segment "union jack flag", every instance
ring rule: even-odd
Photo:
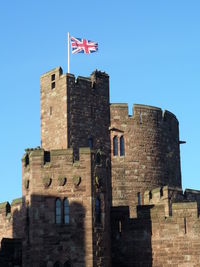
[[[88,40],[79,38],[76,38],[71,36],[70,38],[71,40],[72,54],[80,53],[84,53],[88,54],[90,53],[97,52],[98,50],[98,43]]]

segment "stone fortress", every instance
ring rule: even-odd
[[[26,149],[22,161],[23,176],[22,181],[23,187],[22,198],[16,199],[10,204],[6,202],[0,204],[0,238],[1,242],[0,257],[0,266],[47,267],[151,267],[165,267],[169,266],[178,267],[185,267],[200,266],[200,221],[199,217],[200,205],[200,191],[187,189],[183,193],[181,182],[180,153],[179,127],[177,118],[171,113],[152,106],[138,105],[133,105],[133,115],[129,117],[127,104],[110,104],[109,97],[109,77],[106,73],[95,70],[90,77],[75,77],[71,74],[64,74],[59,66],[41,76],[41,147]]]

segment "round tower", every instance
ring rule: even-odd
[[[160,108],[142,105],[133,105],[133,116],[128,115],[128,104],[111,104],[110,108],[111,120],[110,133],[111,131],[111,143],[112,193],[114,206],[125,205],[135,208],[137,204],[142,204],[143,200],[143,194],[145,190],[150,190],[156,187],[166,185],[181,188],[180,154],[179,143],[179,130],[178,121],[174,114],[168,111],[163,112]]]

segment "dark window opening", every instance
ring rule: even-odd
[[[50,115],[52,115],[52,111],[53,111],[52,107],[50,107]]]
[[[91,149],[93,148],[93,138],[90,137],[88,140],[88,144]]]
[[[54,89],[55,87],[55,82],[52,82],[51,87],[51,89]]]
[[[113,139],[113,155],[116,156],[118,155],[118,139],[116,135]]]
[[[96,157],[96,164],[99,165],[101,164],[101,156],[99,152],[97,152]]]
[[[44,163],[49,162],[51,161],[50,152],[51,151],[45,151],[44,154]]]
[[[11,207],[9,203],[7,203],[6,206],[6,217],[8,214],[9,213],[11,212]]]
[[[56,200],[55,215],[55,220],[56,224],[60,224],[61,222],[61,201],[59,198],[57,199]]]
[[[64,200],[64,224],[69,224],[69,202],[67,198],[65,199]]]
[[[160,192],[160,197],[164,196],[163,195],[163,187],[161,187]]]
[[[137,193],[138,205],[141,205],[141,193],[139,192]]]
[[[152,198],[152,192],[150,190],[149,195],[149,200],[153,199]]]
[[[51,79],[51,81],[54,81],[55,79],[55,74],[52,74]]]
[[[184,219],[184,231],[186,235],[187,233],[187,222],[185,217]]]
[[[26,154],[25,159],[25,168],[28,164],[29,166],[29,156],[30,155]]]
[[[142,112],[140,112],[140,124],[142,124]]]
[[[120,156],[124,156],[125,154],[124,140],[124,138],[122,135],[120,138]]]
[[[101,200],[98,198],[97,197],[95,202],[96,216],[96,223],[101,223]]]

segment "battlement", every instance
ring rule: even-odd
[[[167,186],[162,186],[164,187],[159,187],[152,190],[147,190],[144,194],[144,204],[147,205],[157,205],[155,206],[163,205],[165,212],[165,216],[168,216],[172,214],[172,204],[173,202],[182,201],[184,200],[184,196],[182,190],[179,188],[175,188]]]
[[[10,216],[10,214],[12,214],[14,210],[19,209],[21,208],[22,204],[22,198],[16,198],[18,199],[13,199],[11,203],[11,205],[8,201],[0,203],[0,215],[6,216]]]
[[[178,125],[178,121],[175,115],[167,110],[163,110],[160,108],[152,106],[139,104],[134,104],[132,108],[133,114],[129,116],[128,109],[128,104],[126,103],[122,103],[116,104],[118,103],[114,103],[110,105],[111,115],[111,119],[114,120],[119,120],[122,122],[128,120],[139,122],[141,124],[146,123],[144,122],[149,123],[149,120],[154,121],[158,124],[162,123],[166,123],[170,124],[170,128],[174,127],[174,125],[177,129]]]
[[[31,160],[32,160],[36,157],[41,159],[40,160],[42,164],[41,166],[46,166],[46,164],[52,164],[52,165],[57,162],[58,158],[62,158],[63,160],[66,156],[67,160],[67,164],[71,164],[69,165],[75,164],[77,165],[84,160],[85,156],[83,155],[90,155],[94,152],[89,147],[85,147],[79,148],[79,160],[74,161],[74,151],[72,148],[64,149],[59,149],[47,151],[39,147],[35,148],[29,148],[25,150],[27,152],[23,155],[22,160],[24,168],[25,167],[29,167]]]
[[[84,90],[84,88],[89,88],[94,89],[95,87],[96,82],[97,82],[100,80],[109,80],[109,76],[107,73],[97,70],[93,71],[90,76],[91,77],[85,77],[81,76],[75,77],[76,76],[70,73],[63,73],[63,71],[61,67],[59,66],[41,75],[41,81],[42,85],[44,83],[47,85],[55,81],[55,84],[59,79],[64,78],[65,78],[70,82],[70,86],[74,87],[75,85],[79,85],[82,89],[82,85]]]
[[[167,186],[163,186],[165,187],[159,187],[152,190],[149,190],[144,193],[144,205],[148,205],[163,206],[163,207],[165,211],[165,215],[166,217],[170,215],[179,216],[193,216],[193,217],[198,215],[199,213],[200,197],[200,192],[196,190],[186,189],[184,193],[183,192],[180,188],[175,188]]]
[[[78,150],[79,147],[84,147],[88,146],[88,139],[95,136],[99,143],[97,149],[104,145],[109,139],[108,133],[109,121],[109,76],[104,72],[96,70],[88,77],[77,76],[77,78],[72,74],[63,74],[62,67],[57,67],[41,76],[41,145],[45,150],[58,149],[66,149],[72,147]],[[93,142],[94,146],[98,145]]]
[[[155,204],[153,205],[161,203],[161,201],[166,199],[168,200],[172,198],[172,195],[175,195],[173,199],[176,200],[179,198],[180,199],[178,200],[183,199],[184,195],[182,189],[168,186],[164,186],[162,187],[158,187],[152,190],[149,190],[145,191],[144,196],[144,204]]]
[[[53,194],[57,193],[68,192],[68,196],[71,196],[73,192],[79,192],[80,196],[81,196],[83,192],[87,192],[91,187],[91,183],[94,183],[93,178],[96,178],[95,182],[99,187],[105,182],[104,180],[106,168],[106,158],[104,154],[99,151],[93,150],[87,147],[79,148],[79,160],[74,160],[74,151],[72,148],[66,149],[61,149],[46,151],[40,148],[32,149],[28,149],[22,159],[23,195],[27,197],[28,201],[30,201],[30,195],[34,193],[42,195],[47,194]]]

